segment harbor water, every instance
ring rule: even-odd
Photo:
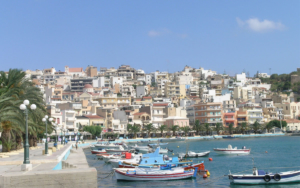
[[[277,137],[262,137],[248,138],[226,139],[218,139],[191,141],[172,142],[167,145],[167,148],[173,150],[174,154],[181,152],[186,153],[187,150],[199,152],[211,150],[209,157],[214,160],[209,162],[208,157],[192,158],[194,162],[204,161],[205,167],[211,173],[210,177],[203,179],[202,175],[198,175],[196,179],[190,179],[174,181],[149,181],[135,182],[117,181],[112,173],[112,169],[110,164],[106,164],[101,160],[97,160],[96,155],[92,155],[89,149],[85,149],[85,152],[89,165],[96,168],[98,173],[98,186],[101,187],[189,187],[210,187],[214,188],[219,187],[248,187],[250,186],[230,185],[227,175],[229,171],[233,174],[241,172],[241,174],[247,174],[252,173],[253,165],[259,169],[274,173],[279,172],[296,170],[300,170],[300,137],[294,136],[279,136]],[[213,150],[213,148],[227,148],[230,143],[234,147],[242,148],[244,146],[251,149],[251,154],[243,156],[232,156],[216,154]],[[291,184],[283,185],[271,185],[267,186],[263,185],[256,185],[250,187],[264,187],[281,188],[300,187],[300,184]],[[172,157],[172,152],[168,154]]]

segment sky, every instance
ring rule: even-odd
[[[256,0],[247,1],[235,0],[222,1],[208,0],[132,0],[128,1],[118,0],[91,0],[87,1],[77,0],[11,0],[9,1],[1,1],[0,8],[0,70],[7,70],[11,68],[32,69],[43,69],[53,67],[57,70],[64,71],[64,66],[85,68],[89,65],[100,67],[113,67],[118,68],[121,64],[129,65],[137,69],[142,69],[149,73],[157,70],[173,72],[182,70],[186,64],[195,68],[201,67],[232,75],[244,71],[254,75],[257,71],[265,73],[289,73],[296,70],[300,65],[300,0],[270,0],[266,1]]]

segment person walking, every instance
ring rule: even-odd
[[[98,138],[96,135],[96,140],[97,142]]]
[[[78,142],[76,142],[76,146],[75,144],[76,147],[76,151],[78,148]]]

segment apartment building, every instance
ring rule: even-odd
[[[263,123],[263,113],[262,108],[258,107],[253,107],[252,109],[248,109],[247,111],[248,115],[248,122],[249,124],[253,124],[256,121],[261,124]]]
[[[131,97],[122,97],[112,96],[108,96],[106,97],[102,97],[95,99],[94,100],[99,102],[100,106],[104,108],[115,108],[119,107],[130,106],[131,104]]]
[[[237,128],[238,123],[237,118],[237,112],[235,111],[231,111],[227,112],[224,112],[223,115],[224,126],[228,126],[229,124],[233,124],[235,128],[236,126]]]
[[[282,109],[282,112],[284,116],[284,119],[296,119],[300,114],[300,103],[298,102],[289,102],[291,103],[286,102],[284,103],[275,103],[274,106],[276,106],[278,108]]]
[[[180,85],[175,82],[166,82],[164,88],[165,86],[165,91],[164,93],[166,97],[173,97],[175,96],[181,99],[181,98],[185,98],[186,96],[186,92],[185,85]]]
[[[70,131],[75,131],[75,133],[78,129],[75,124],[76,119],[75,115],[76,117],[76,112],[73,110],[61,110],[62,116],[62,123],[64,127],[65,128],[69,130]]]
[[[236,100],[227,100],[223,101],[223,108],[224,112],[226,112],[235,111],[236,109]]]
[[[247,111],[237,111],[237,115],[236,113],[237,119],[237,125],[241,125],[243,123],[248,123],[248,115]]]
[[[223,120],[222,118],[223,116],[222,103],[217,103],[209,102],[207,103],[199,103],[194,105],[195,113],[195,120],[199,120],[201,124],[202,123],[208,123],[212,126],[213,126],[217,123],[219,123],[223,124]]]
[[[83,92],[84,87],[86,84],[93,85],[93,78],[77,78],[75,79],[71,79],[70,82],[71,82],[70,85],[70,90],[72,91],[79,92]]]
[[[164,112],[164,107],[165,109],[168,105],[168,103],[153,103],[151,107],[153,108],[151,109],[152,115],[152,123],[155,128],[158,128],[159,126],[164,124],[165,120],[164,121],[164,117],[166,114]]]
[[[92,66],[88,66],[85,71],[85,72],[88,78],[89,77],[96,77],[98,75],[97,68],[97,67]]]

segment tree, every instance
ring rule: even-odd
[[[19,107],[25,99],[29,100],[31,104],[36,104],[36,110],[32,111],[29,106],[27,107],[28,111],[28,128],[29,146],[36,146],[37,140],[37,133],[45,131],[45,125],[42,121],[42,119],[46,114],[46,110],[45,105],[42,94],[39,88],[35,87],[33,83],[26,78],[26,73],[19,69],[10,69],[7,75],[4,71],[0,71],[0,131],[4,131],[4,134],[2,134],[1,139],[2,143],[6,143],[3,146],[2,151],[5,152],[7,151],[9,147],[13,149],[22,149],[22,142],[25,136],[25,115],[23,111]],[[53,131],[53,127],[48,123],[48,133]]]
[[[234,127],[234,126],[231,122],[228,126],[228,128],[227,128],[229,132],[229,134],[232,134]]]
[[[140,126],[135,124],[131,127],[132,134],[133,132],[134,134],[134,138],[137,138],[137,134],[140,130]]]
[[[185,136],[187,136],[188,132],[190,131],[190,127],[188,126],[183,126],[185,127],[181,127],[181,130],[185,132]]]
[[[237,127],[240,127],[240,129],[244,135],[246,130],[247,132],[248,128],[248,124],[246,122],[242,122],[244,123],[240,123],[242,124]]]
[[[163,136],[163,131],[166,130],[167,126],[166,125],[162,125],[158,128],[161,132],[161,136]]]
[[[259,123],[257,122],[259,121],[255,121],[252,125],[253,131],[254,129],[255,135],[258,131],[258,129],[259,131],[261,127]]]
[[[204,125],[206,132],[207,136],[209,133],[209,132],[211,129],[210,125],[207,123],[204,124]]]
[[[175,132],[178,130],[179,126],[177,125],[172,125],[170,128],[170,129],[173,133],[173,136],[175,136]]]
[[[274,127],[281,128],[282,127],[286,127],[287,125],[286,121],[281,121],[281,125],[279,120],[273,120],[268,123],[270,124]]]
[[[199,132],[201,128],[200,122],[201,121],[197,120],[195,122],[194,130],[195,130],[197,135],[199,135]]]
[[[151,124],[147,124],[147,125],[143,127],[147,132],[147,133],[150,138],[150,134],[153,129],[154,128],[152,124],[150,123]]]
[[[95,126],[95,134],[96,136],[100,136],[101,132],[102,132],[102,128],[99,126]]]
[[[221,129],[222,131],[223,129],[223,125],[220,123],[216,123],[216,124],[215,131],[216,129],[218,136]]]
[[[268,134],[273,127],[274,127],[272,123],[268,122],[265,126],[265,129],[267,129]]]

